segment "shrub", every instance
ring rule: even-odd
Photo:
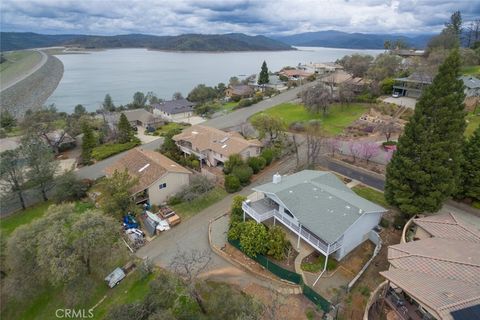
[[[102,160],[114,155],[133,148],[141,144],[140,140],[137,138],[135,138],[131,141],[126,143],[120,144],[106,144],[95,147],[92,151],[92,157],[97,160],[97,161]]]
[[[270,165],[273,160],[274,156],[274,153],[272,149],[270,148],[266,148],[268,149],[265,149],[261,152],[260,157],[264,158],[267,166]]]
[[[239,222],[243,220],[243,214],[242,203],[247,199],[246,197],[241,195],[238,195],[233,198],[231,209],[231,221],[232,223],[237,222]]]
[[[86,196],[86,192],[93,183],[89,180],[79,180],[73,172],[74,171],[69,171],[61,175],[56,178],[56,185],[55,192],[53,196],[53,200],[57,203],[79,200]]]
[[[251,257],[255,257],[260,254],[261,255],[265,254],[267,250],[268,237],[268,233],[264,225],[251,220],[244,223],[239,224],[241,225],[243,224],[241,232],[239,236],[240,245],[245,254]]]
[[[204,176],[200,175],[194,175],[190,180],[189,185],[183,188],[175,197],[180,199],[180,202],[185,201],[191,201],[199,197],[214,188],[215,185],[213,181]]]
[[[248,165],[244,164],[245,165],[238,166],[233,168],[232,173],[233,175],[237,177],[242,185],[246,185],[250,183],[250,179],[253,174],[253,170]]]
[[[241,96],[236,95],[234,96],[233,96],[229,99],[234,102],[239,102],[241,100]]]
[[[254,101],[250,99],[244,99],[240,100],[236,107],[233,109],[237,109],[252,106],[250,105],[254,104]]]
[[[250,168],[252,168],[253,172],[255,174],[259,172],[264,168],[266,164],[266,160],[264,158],[260,157],[252,157],[248,159],[247,163]]]
[[[393,90],[393,86],[395,82],[396,81],[392,78],[386,78],[380,82],[380,86],[382,93],[387,94],[391,94]]]
[[[370,92],[364,92],[356,97],[356,101],[362,103],[375,103],[377,97]]]
[[[267,255],[271,256],[277,260],[282,260],[285,256],[286,250],[289,243],[286,239],[286,235],[284,231],[278,226],[273,226],[275,227],[270,228],[268,232],[268,238]]]
[[[244,164],[243,160],[239,154],[232,154],[232,156],[231,154],[226,162],[225,160],[223,172],[226,174],[230,174],[233,170],[234,167],[240,166]]]
[[[237,176],[230,174],[225,177],[224,187],[225,185],[225,190],[230,193],[233,193],[239,191],[241,188],[241,184],[239,179]]]
[[[393,226],[398,230],[404,229],[403,228],[407,221],[406,217],[400,214],[399,214],[395,216]]]
[[[325,262],[325,257],[321,254],[313,263],[305,262],[307,263],[302,263],[301,266],[302,270],[308,271],[311,272],[318,272],[322,270],[323,270]],[[327,268],[325,268],[329,271],[334,270],[337,266],[337,261],[329,257],[328,261],[327,262]]]
[[[176,195],[177,196],[172,196],[167,200],[167,204],[171,206],[179,204],[182,202],[182,198]]]
[[[238,221],[240,222],[235,222],[231,224],[230,228],[227,235],[229,240],[239,240],[241,235],[243,232],[245,226],[245,222],[244,222]]]
[[[289,127],[292,131],[302,132],[306,130],[305,126],[305,122],[295,121],[296,122],[292,122]]]
[[[386,141],[381,144],[384,146],[388,146],[397,145],[397,142],[395,141],[389,140],[391,141]]]
[[[389,228],[390,224],[389,220],[385,219],[387,218],[382,218],[380,221],[380,226],[384,228]]]

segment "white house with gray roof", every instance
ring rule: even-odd
[[[255,201],[247,200],[242,205],[244,216],[249,216],[259,223],[273,218],[274,222],[280,222],[298,236],[298,245],[301,238],[326,257],[332,254],[335,259],[340,260],[368,238],[369,233],[379,222],[383,214],[387,210],[357,195],[332,173],[321,171],[306,170],[287,176],[274,175],[272,182],[253,188],[257,193],[259,199]]]
[[[196,103],[188,101],[187,99],[176,99],[178,100],[164,101],[158,104],[153,105],[153,113],[169,121],[178,122],[186,121],[193,116],[194,111],[194,107]]]

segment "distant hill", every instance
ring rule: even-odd
[[[264,36],[250,36],[238,33],[205,35],[199,34],[188,34],[176,36],[158,36],[139,34],[108,36],[80,35],[48,35],[33,33],[0,32],[0,47],[2,51],[18,50],[43,47],[60,46],[76,46],[86,48],[146,48],[163,50],[182,51],[266,51],[295,50],[291,46],[282,42],[268,38]]]
[[[390,34],[375,34],[353,33],[347,33],[333,30],[324,31],[303,33],[286,36],[273,36],[272,38],[294,46],[330,47],[337,48],[366,49],[383,49],[385,40],[396,40],[400,39],[404,41],[413,48],[419,49],[423,49],[433,35],[424,34],[416,36],[409,36]]]

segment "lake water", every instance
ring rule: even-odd
[[[173,93],[179,90],[185,97],[192,88],[201,83],[212,86],[221,82],[228,83],[229,78],[233,76],[242,77],[259,72],[262,62],[266,61],[270,71],[277,71],[286,66],[295,66],[302,63],[334,61],[348,54],[357,53],[376,55],[384,50],[358,50],[327,48],[312,48],[302,47],[295,51],[206,53],[192,52],[185,53],[177,52],[152,51],[144,49],[117,49],[93,52],[86,54],[74,54],[58,55],[64,66],[64,75],[58,86],[46,103],[50,104],[54,103],[60,111],[72,112],[75,105],[82,104],[90,111],[98,110],[107,92],[111,95],[115,104],[125,104],[131,102],[134,93],[138,91],[146,93],[150,91],[154,92],[159,98],[170,99]]]

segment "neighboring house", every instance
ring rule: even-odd
[[[401,96],[405,96],[415,98],[419,98],[424,88],[428,87],[432,82],[433,78],[432,76],[420,73],[414,73],[409,76],[402,78],[394,78],[393,92],[397,93]]]
[[[270,88],[281,91],[282,90],[286,89],[287,87],[283,81],[276,75],[269,75],[269,83],[263,85],[259,85],[258,82],[258,75],[256,75],[250,79],[249,84],[251,86],[255,88],[261,89],[262,88]]]
[[[180,99],[176,100],[166,101],[153,105],[153,114],[161,117],[166,120],[176,122],[180,122],[188,120],[189,118],[193,116],[194,108],[196,103],[188,101],[187,99]]]
[[[231,154],[238,154],[244,159],[259,155],[261,151],[262,146],[261,142],[255,139],[251,140],[247,140],[237,132],[225,132],[221,130],[210,127],[199,125],[195,125],[188,128],[184,129],[182,133],[174,136],[173,139],[181,150],[186,154],[197,156],[200,162],[212,167],[223,164]]]
[[[177,193],[189,184],[189,180],[191,173],[190,171],[156,151],[148,150],[140,148],[135,148],[125,153],[127,154],[105,169],[106,176],[111,177],[116,170],[122,172],[126,170],[134,178],[138,178],[138,182],[130,191],[136,203],[148,202],[152,204],[158,205],[166,202],[169,197]]]
[[[315,73],[299,69],[284,69],[279,72],[279,74],[286,76],[289,80],[294,80],[294,81],[298,80],[305,79],[314,74]]]
[[[397,55],[401,57],[406,57],[404,58],[412,57],[416,57],[420,56],[420,57],[425,55],[425,51],[421,50],[405,49],[392,49],[394,50],[390,50],[390,53]]]
[[[111,128],[115,128],[118,124],[121,113],[125,114],[125,115],[132,126],[140,126],[145,128],[150,126],[151,127],[156,128],[164,123],[164,122],[160,117],[156,116],[149,112],[144,109],[136,109],[132,110],[128,110],[119,112],[102,114],[97,116],[99,118],[104,118]]]
[[[465,88],[464,92],[465,92],[466,97],[480,97],[480,79],[477,78],[473,76],[463,76],[459,78],[464,82]]]
[[[404,78],[396,78],[393,88],[393,92],[396,92],[400,94],[400,96],[406,96],[415,98],[419,98],[421,94],[426,87],[431,84],[433,79],[431,76],[423,75],[418,73],[414,73],[408,77]],[[463,81],[465,87],[464,91],[467,98],[472,97],[480,97],[480,80],[472,76],[463,76],[458,79]]]
[[[230,98],[238,97],[243,98],[251,97],[254,93],[254,89],[251,86],[247,85],[231,85],[225,90],[225,95]]]
[[[363,91],[369,84],[368,81],[360,77],[354,77],[348,73],[342,70],[337,70],[337,71],[325,75],[318,80],[325,85],[330,87],[334,90],[338,89],[339,86],[343,85],[347,85],[351,87],[354,92],[359,93]]]
[[[248,215],[259,223],[273,218],[274,222],[280,222],[298,236],[297,248],[302,239],[320,253],[327,257],[331,255],[339,261],[360,244],[367,240],[372,229],[377,226],[382,216],[387,210],[357,195],[332,173],[322,171],[304,170],[288,176],[274,175],[272,182],[253,188],[257,193],[257,201],[246,200],[243,204],[244,216]]]
[[[57,146],[59,152],[60,151],[67,150],[72,148],[76,146],[76,142],[75,138],[74,138],[63,130],[59,129],[48,133],[43,136],[43,138],[49,145],[53,146]]]
[[[458,319],[467,320],[480,319],[480,219],[473,215],[469,216],[450,213],[414,219],[413,237],[420,240],[393,245],[388,248],[388,260],[390,264],[389,270],[379,273],[388,280],[390,288],[385,300],[396,313],[404,319],[430,319],[449,320]],[[398,297],[403,300],[404,307],[398,308]]]
[[[302,65],[299,66],[299,68],[308,72],[310,72],[321,75],[330,74],[343,69],[344,68],[340,65],[336,64],[332,62],[329,62],[325,63],[313,63]]]

